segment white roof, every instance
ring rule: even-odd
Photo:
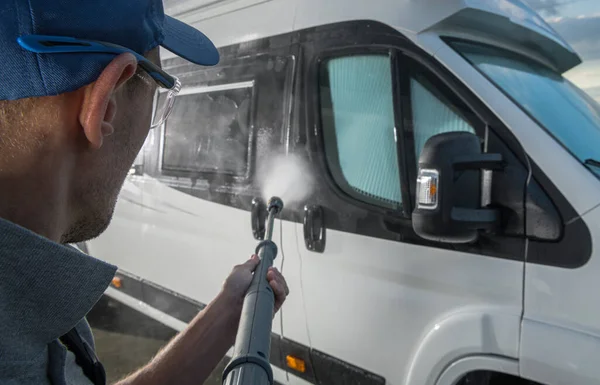
[[[574,50],[537,14],[519,0],[167,0],[165,6],[166,13],[194,26],[202,31],[219,47],[330,23],[353,20],[375,20],[393,27],[417,42],[420,34],[431,32],[450,34],[460,30],[461,35],[470,32],[475,40],[480,33],[486,33],[509,44],[517,44],[522,47],[535,48],[562,72],[582,62]]]

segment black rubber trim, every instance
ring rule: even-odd
[[[271,344],[270,363],[275,366],[309,382],[316,385],[384,385],[386,382],[384,378],[376,374],[351,364],[325,353],[272,333],[271,338]],[[206,305],[176,293],[163,287],[129,273],[119,270],[116,275],[120,280],[120,287],[112,286],[114,288],[186,323],[190,322]],[[305,372],[300,372],[287,368],[286,359],[288,355],[301,359],[305,362]]]
[[[168,289],[136,276],[119,270],[115,276],[121,279],[121,288],[113,287],[151,306],[184,322],[190,322],[206,305],[184,296]]]
[[[532,166],[533,176],[539,183],[542,189],[546,192],[561,214],[563,227],[560,239],[556,241],[529,240],[527,262],[538,264],[558,267],[572,269],[583,267],[591,259],[592,253],[592,236],[588,226],[550,179],[542,171],[533,160],[531,162]]]
[[[293,375],[314,384],[320,384],[317,380],[312,362],[311,352],[309,347],[281,337],[275,334],[272,334],[271,339],[271,351],[270,360],[271,364],[282,369],[287,370]],[[287,354],[303,360],[305,363],[305,372],[303,373],[287,369],[286,358]]]
[[[312,350],[311,358],[312,358],[319,384],[346,385],[376,385],[385,384],[384,378],[342,361],[324,353],[316,350]]]
[[[396,117],[396,127],[399,132],[397,135],[398,139],[397,144],[398,155],[401,160],[399,166],[401,182],[403,189],[408,189],[407,193],[403,193],[403,201],[404,217],[411,218],[414,208],[416,200],[416,187],[418,160],[416,157],[413,124],[413,114],[412,101],[410,90],[411,71],[408,70],[410,66],[408,57],[394,48],[393,53],[393,70],[395,74],[393,85],[394,85],[394,97],[396,109],[395,113]]]

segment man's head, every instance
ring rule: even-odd
[[[83,241],[99,235],[109,225],[118,195],[128,171],[144,142],[153,121],[153,104],[157,90],[166,92],[158,105],[170,102],[180,86],[177,80],[161,70],[158,46],[162,46],[197,64],[212,65],[218,61],[218,53],[210,41],[198,31],[164,15],[161,0],[65,0],[59,1],[31,0],[27,2],[14,2],[14,8],[9,8],[8,16],[0,16],[0,47],[8,58],[0,66],[0,215],[57,240],[67,243]],[[155,120],[160,120],[162,109],[160,108]],[[7,26],[3,18],[12,18]]]

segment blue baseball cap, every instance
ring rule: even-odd
[[[138,58],[140,65],[147,70],[168,89],[173,85],[172,79],[146,59],[142,55],[159,45],[187,60],[198,65],[211,66],[219,63],[219,54],[213,43],[203,33],[180,21],[164,14],[162,0],[16,0],[3,3],[0,13],[0,50],[2,57],[0,64],[0,100],[11,100],[29,97],[56,95],[75,90],[96,80],[104,68],[120,53],[131,52]]]

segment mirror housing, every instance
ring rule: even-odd
[[[422,238],[438,242],[457,243],[470,243],[476,241],[481,230],[492,232],[497,231],[500,221],[500,212],[495,209],[481,206],[482,196],[491,196],[491,177],[482,178],[482,170],[504,170],[504,164],[501,154],[482,153],[480,141],[476,135],[466,132],[450,132],[433,136],[426,143],[420,157],[417,183],[415,209],[412,215],[413,230]]]

